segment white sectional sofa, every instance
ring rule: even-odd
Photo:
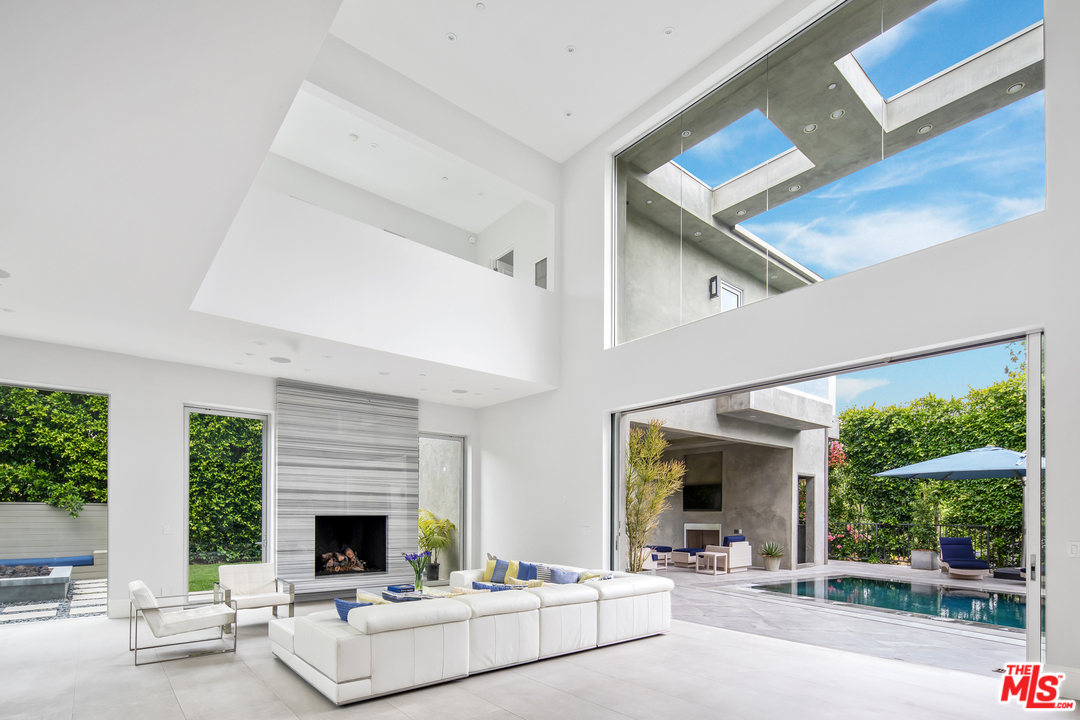
[[[616,572],[613,579],[459,596],[452,598],[360,607],[351,610],[345,623],[333,609],[300,617],[276,619],[268,623],[272,653],[333,702],[340,705],[544,658],[667,632],[670,628],[670,592],[674,584],[667,578]],[[481,569],[452,572],[450,586],[469,587],[484,574]]]

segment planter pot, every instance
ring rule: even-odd
[[[436,581],[439,579],[440,565],[439,563],[433,563],[429,562],[425,569],[425,579],[429,581]]]
[[[775,571],[779,570],[780,563],[782,558],[778,557],[763,557],[765,571]]]
[[[913,569],[928,570],[935,570],[939,569],[939,558],[937,552],[930,550],[911,550],[911,566]]]

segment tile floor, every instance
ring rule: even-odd
[[[725,629],[675,621],[669,634],[469,677],[463,680],[337,708],[271,655],[266,632],[269,609],[243,612],[238,653],[197,658],[135,668],[127,648],[127,622],[100,617],[0,626],[0,716],[7,719],[152,720],[328,718],[386,720],[623,719],[725,719],[849,717],[868,718],[974,718],[1021,717],[1023,709],[997,703],[1000,678],[862,655]],[[328,607],[329,603],[309,603],[297,607],[298,615]]]

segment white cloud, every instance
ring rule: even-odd
[[[839,376],[836,381],[836,392],[838,400],[845,402],[851,402],[859,395],[870,390],[889,385],[891,381],[886,379],[874,378],[855,378]]]
[[[1045,199],[1042,195],[1037,197],[1019,198],[998,197],[994,199],[994,209],[998,218],[998,223],[1008,222],[1041,211],[1045,209]]]
[[[916,26],[914,22],[906,21],[894,27],[871,40],[855,50],[853,54],[864,70],[869,74],[873,68],[887,60],[911,39],[915,36]]]

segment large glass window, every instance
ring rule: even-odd
[[[1045,200],[1043,104],[1043,29],[1041,0],[930,1],[924,0],[850,0],[617,156],[616,343],[632,340],[731,309],[730,297],[714,294],[715,282],[742,289],[739,307],[1041,211]]]

